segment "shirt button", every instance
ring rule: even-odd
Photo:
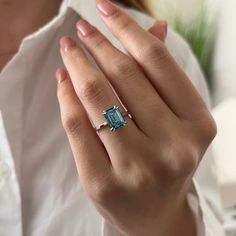
[[[5,179],[9,177],[11,173],[11,169],[10,168],[6,163],[1,160],[0,161],[0,180]]]

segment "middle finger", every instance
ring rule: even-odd
[[[101,17],[111,32],[122,44],[143,69],[150,80],[164,101],[178,117],[192,120],[199,118],[199,110],[205,107],[204,103],[194,87],[186,75],[179,67],[162,42],[139,26],[131,17],[120,8],[114,4],[109,0],[97,0],[97,6],[101,13]]]
[[[136,122],[143,132],[148,133],[153,132],[153,127],[150,126],[149,121],[155,117],[156,122],[160,123],[161,120],[166,120],[167,117],[173,114],[163,101],[155,89],[134,60],[113,46],[111,42],[97,29],[84,20],[80,20],[77,24],[78,31],[78,35],[90,53],[94,58],[101,69],[114,87],[122,101],[132,114]],[[154,115],[158,113],[158,116]]]

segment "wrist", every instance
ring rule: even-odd
[[[187,198],[186,196],[184,200],[180,205],[179,211],[178,211],[173,219],[173,221],[169,223],[168,230],[169,228],[168,232],[163,234],[163,236],[174,236],[178,235],[185,236],[196,236],[197,234],[195,221],[193,213],[188,203]]]
[[[162,217],[151,221],[152,222],[148,225],[139,225],[138,229],[137,231],[136,229],[134,233],[125,234],[125,236],[142,236],[146,235],[151,236],[174,236],[178,235],[185,236],[195,236],[197,235],[196,231],[196,227],[193,213],[187,201],[187,198],[186,198],[180,202],[178,202],[173,205],[168,210],[166,209],[163,213]],[[142,227],[140,230],[140,226]]]

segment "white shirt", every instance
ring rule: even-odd
[[[213,70],[214,94],[214,101],[216,105],[225,100],[233,97],[236,98],[236,69],[235,65],[236,57],[236,50],[235,46],[236,36],[236,29],[235,25],[236,19],[235,11],[236,7],[236,0],[228,0],[226,1],[222,0],[218,0],[219,3],[217,5],[219,9],[216,15],[217,29],[215,39],[216,37],[214,52]]]
[[[0,75],[0,236],[99,236],[103,235],[112,236],[120,235],[112,226],[108,225],[97,212],[81,187],[70,147],[66,136],[61,124],[59,109],[56,93],[55,71],[57,67],[62,66],[58,42],[61,36],[66,35],[76,38],[75,23],[82,17],[88,20],[103,32],[115,46],[123,50],[121,46],[106,28],[99,16],[95,7],[95,0],[67,0],[62,3],[58,16],[45,26],[24,39],[20,47],[19,51],[3,70]],[[211,159],[206,156],[194,178],[194,188],[188,196],[189,203],[196,217],[196,221],[199,236],[220,236],[224,235],[222,227],[212,209],[219,209],[219,205],[213,166]],[[205,100],[208,100],[207,89],[201,72],[195,59],[186,43],[175,33],[169,30],[166,44],[171,53],[179,64],[185,71]],[[145,29],[153,25],[153,19],[134,10],[127,9],[128,13],[134,17]]]

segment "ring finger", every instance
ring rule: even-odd
[[[118,98],[113,91],[110,86],[104,75],[93,65],[89,61],[83,52],[80,47],[78,47],[74,41],[67,37],[63,37],[60,42],[61,46],[61,54],[65,65],[71,78],[73,85],[78,96],[86,110],[91,121],[95,127],[104,122],[105,120],[102,112],[114,106],[118,106],[121,108],[121,112],[124,110]],[[132,145],[131,143],[141,135],[141,131],[137,127],[131,119],[126,117],[127,127],[121,129],[116,132],[112,132],[105,130],[101,130],[99,134],[102,141],[108,153],[109,154],[113,154],[118,150],[122,149],[126,145]],[[110,161],[116,161],[115,159]],[[111,157],[114,155],[110,155]]]

